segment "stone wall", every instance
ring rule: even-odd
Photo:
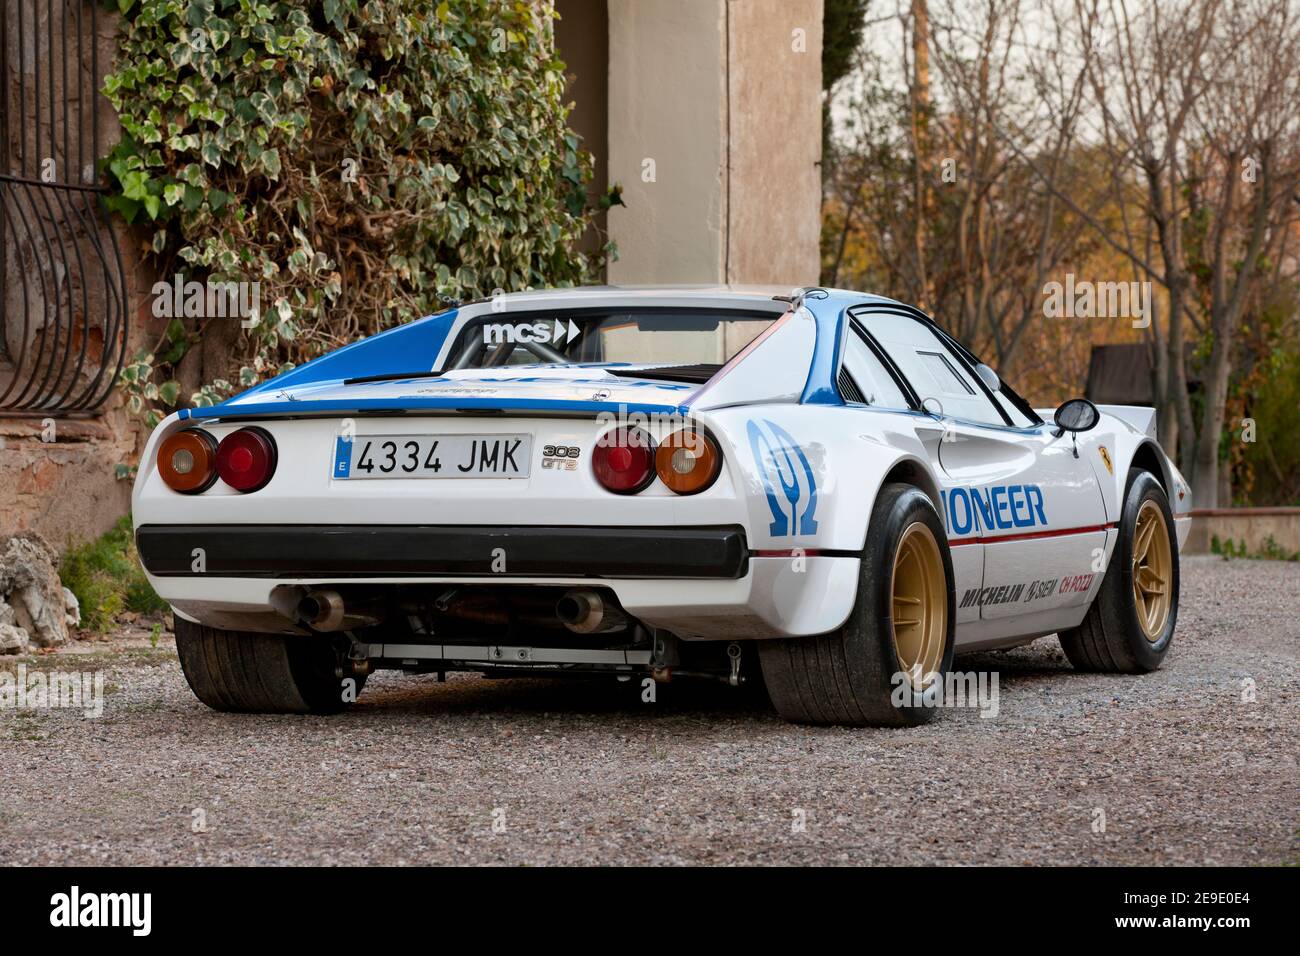
[[[1211,553],[1213,540],[1216,536],[1222,544],[1245,549],[1246,553],[1253,556],[1272,550],[1292,554],[1300,553],[1300,507],[1277,507],[1273,508],[1247,508],[1193,509],[1192,514],[1193,519],[1184,550],[1190,554]]]
[[[144,443],[143,429],[129,419],[115,388],[103,403],[88,410],[66,408],[98,374],[107,389],[121,344],[112,325],[126,320],[125,358],[152,347],[160,330],[150,311],[154,272],[142,260],[144,236],[99,211],[94,193],[75,188],[96,183],[95,163],[120,139],[120,129],[112,106],[100,96],[96,112],[81,109],[113,64],[121,22],[119,16],[93,0],[26,3],[20,30],[15,5],[5,5],[4,83],[6,139],[0,146],[0,167],[27,183],[7,182],[0,191],[0,266],[4,271],[4,296],[0,306],[0,395],[16,381],[7,403],[0,399],[0,541],[18,532],[35,531],[59,549],[99,536],[129,509],[130,483],[115,476],[118,464],[134,464]],[[33,367],[56,370],[29,388]],[[124,278],[126,301],[119,299]],[[27,401],[14,402],[25,390]]]

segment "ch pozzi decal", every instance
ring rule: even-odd
[[[949,530],[952,534],[962,535],[972,532],[1047,527],[1049,523],[1044,508],[1044,497],[1041,488],[1035,484],[989,486],[984,488],[960,486],[941,492]]]
[[[801,447],[782,427],[769,420],[747,422],[747,431],[755,463],[764,485],[767,503],[772,515],[768,533],[775,537],[817,534],[818,525],[815,516],[817,501],[817,485],[813,469]]]

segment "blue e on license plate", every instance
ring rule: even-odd
[[[528,478],[532,436],[526,435],[458,435],[393,435],[337,437],[332,473],[334,479],[395,478]]]

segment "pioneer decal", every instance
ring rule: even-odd
[[[756,420],[749,421],[746,427],[756,467],[763,483],[772,520],[769,525],[769,534],[775,537],[817,534],[818,524],[814,517],[817,506],[817,484],[812,467],[803,449],[787,431],[771,420],[763,419],[761,424]],[[781,493],[780,498],[775,491],[779,486]]]
[[[1041,488],[1035,484],[990,486],[985,488],[959,486],[941,492],[949,529],[953,533],[959,535],[980,531],[1047,526],[1048,522],[1044,509],[1044,497]]]

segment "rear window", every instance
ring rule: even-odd
[[[628,310],[613,312],[584,310],[491,315],[469,322],[459,333],[447,360],[446,369],[485,368],[514,365],[625,364],[659,367],[694,367],[717,370],[754,340],[780,316],[779,312]]]

